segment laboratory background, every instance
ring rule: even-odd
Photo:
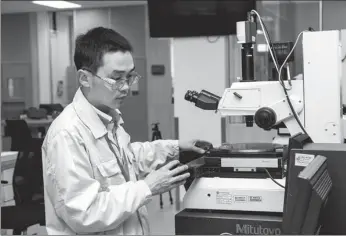
[[[188,186],[183,186],[156,197],[147,205],[152,235],[197,234],[346,234],[346,226],[342,222],[346,214],[346,206],[342,199],[346,196],[344,166],[346,158],[345,136],[343,115],[346,96],[346,1],[246,1],[242,4],[236,1],[188,1],[191,5],[174,6],[174,1],[166,1],[165,6],[154,1],[69,1],[72,5],[45,6],[34,1],[1,1],[1,230],[1,235],[26,234],[46,235],[44,213],[28,202],[23,203],[26,194],[37,188],[34,201],[43,198],[39,190],[43,188],[41,160],[34,160],[40,150],[39,144],[54,120],[72,100],[78,86],[73,56],[76,36],[98,26],[114,29],[126,37],[132,45],[136,70],[143,78],[131,88],[130,93],[121,110],[125,128],[133,141],[149,141],[157,139],[206,140],[212,143],[213,147],[205,158],[191,164],[194,174]],[[220,2],[224,2],[224,8],[234,6],[230,11],[221,11]],[[23,150],[24,143],[31,143],[32,151]],[[202,27],[195,27],[199,11]],[[181,13],[173,16],[173,8]],[[306,199],[305,203],[296,199]]]

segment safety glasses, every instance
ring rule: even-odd
[[[103,78],[93,73],[90,69],[86,68],[82,68],[82,70],[88,71],[90,73],[94,76],[100,79],[106,83],[111,89],[115,90],[123,88],[126,83],[127,83],[129,87],[138,82],[141,78],[141,77],[137,72],[133,71],[127,74],[125,78]]]

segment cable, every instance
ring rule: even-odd
[[[273,49],[273,43],[270,36],[269,32],[265,24],[263,23],[263,25],[268,37],[271,49],[273,50],[274,60],[272,57],[273,62],[275,60],[277,64],[278,66],[279,64],[279,62],[276,55],[276,51],[274,50]],[[290,90],[291,88],[292,87],[288,88],[287,89],[284,85],[283,82],[279,80],[282,86],[285,87],[285,89]],[[262,20],[261,18],[262,22],[263,22],[263,18]]]
[[[344,62],[346,58],[346,53],[345,55],[341,61],[342,62]]]
[[[282,188],[284,188],[285,190],[285,186],[284,186],[279,183],[274,179],[266,168],[263,168],[267,174],[270,179],[275,183]]]
[[[268,30],[265,24],[263,24],[265,30],[267,34],[271,47],[272,48],[273,48],[273,44]],[[275,60],[276,60],[277,64],[279,64],[278,61],[276,54],[276,53],[275,49],[273,52]]]
[[[293,115],[301,129],[306,135],[308,135],[307,132],[301,122],[290,100],[288,95],[287,90],[284,86],[284,92],[288,103],[293,114]],[[296,46],[301,35],[307,31],[303,31],[301,32],[300,32],[293,47],[288,55],[281,66],[279,72],[279,79],[281,82],[281,73],[283,68],[287,62],[288,58],[290,57],[294,50]],[[289,71],[288,72],[289,74]]]
[[[275,66],[278,72],[279,72],[279,68],[276,61],[272,51],[271,46],[269,41],[268,36],[266,32],[266,29],[264,25],[261,17],[257,11],[255,10],[251,10],[251,12],[256,14],[258,18],[263,32],[264,32],[264,37],[265,35],[266,42],[268,46],[269,51],[271,55]]]
[[[287,61],[293,52],[297,45],[299,39],[304,32],[309,32],[305,30],[305,31],[300,32],[299,35],[298,35],[294,45],[290,52],[284,61],[280,68],[278,74],[279,72],[279,80],[281,80],[281,73],[284,66],[287,62]]]
[[[278,62],[276,56],[275,57],[272,49],[271,44],[271,43],[269,39],[269,34],[267,30],[266,29],[265,25],[262,20],[261,16],[259,14],[256,10],[251,10],[252,13],[256,14],[259,20],[262,30],[264,34],[267,45],[271,56],[276,69],[279,74],[279,67]],[[280,84],[287,90],[289,90],[292,88],[286,88],[284,82],[281,80],[279,80]]]
[[[268,38],[270,37],[266,27],[262,20],[261,16],[259,14],[256,10],[251,10],[252,13],[256,14],[259,20],[262,30],[264,34],[269,51],[275,66],[279,75],[279,81],[282,86],[288,103],[294,117],[302,131],[307,135],[308,135],[301,122],[297,114],[296,113],[294,108],[288,95],[287,91],[291,89],[293,87],[287,88],[281,78],[281,73],[282,69],[285,65],[286,64],[288,59],[294,50],[301,35],[301,34],[306,31],[303,31],[299,34],[293,47],[291,51],[279,69],[277,58],[275,54],[275,57],[271,46],[272,44],[271,40]]]

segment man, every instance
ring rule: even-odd
[[[111,234],[134,235],[150,233],[145,205],[150,201],[151,197],[182,185],[189,176],[186,165],[178,165],[178,159],[179,149],[202,153],[205,151],[194,146],[192,142],[184,143],[173,140],[164,140],[141,143],[130,143],[130,137],[122,127],[123,122],[119,108],[128,94],[129,86],[138,81],[140,77],[135,71],[131,45],[123,36],[110,29],[99,27],[90,30],[76,39],[74,59],[80,86],[73,100],[56,119],[49,129],[42,147],[44,184],[45,190],[46,225],[48,234]]]

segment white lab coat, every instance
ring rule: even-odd
[[[178,158],[179,149],[177,140],[164,140],[140,143],[130,143],[130,137],[122,127],[121,118],[116,131],[116,139],[112,138],[112,133],[108,130],[93,106],[86,100],[79,88],[72,103],[65,108],[52,124],[47,134],[42,147],[43,169],[45,197],[46,225],[48,234],[60,235],[81,234],[96,234],[129,235],[150,234],[146,206],[152,197],[150,189],[141,178],[153,170],[171,160]],[[130,181],[126,182],[116,158],[122,163],[126,163]],[[114,150],[110,148],[106,140],[107,135]]]

